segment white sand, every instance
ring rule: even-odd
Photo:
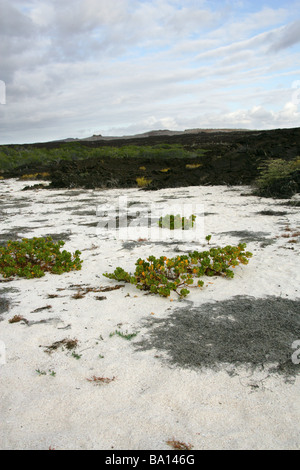
[[[124,248],[123,241],[87,224],[99,221],[96,215],[97,206],[104,202],[110,206],[118,201],[119,194],[127,196],[129,201],[153,202],[160,201],[167,214],[173,202],[203,204],[206,215],[204,222],[204,235],[213,234],[212,242],[219,245],[236,244],[240,238],[226,232],[242,231],[258,233],[261,238],[248,243],[246,248],[254,254],[248,265],[237,267],[233,281],[215,277],[207,280],[203,289],[193,289],[187,299],[195,306],[208,302],[225,300],[237,295],[257,297],[276,296],[299,301],[299,236],[294,244],[282,236],[287,226],[295,232],[300,230],[299,208],[279,205],[282,201],[251,196],[248,187],[196,187],[146,192],[135,190],[84,191],[74,190],[49,190],[21,191],[25,184],[15,180],[0,181],[0,237],[13,230],[20,238],[65,233],[70,236],[64,248],[69,251],[82,250],[82,270],[57,276],[49,274],[42,278],[33,280],[19,279],[0,283],[0,298],[4,295],[11,303],[9,311],[0,315],[0,343],[2,350],[0,369],[0,449],[58,449],[170,450],[167,440],[173,439],[192,444],[193,449],[300,449],[300,423],[299,377],[288,383],[279,375],[258,370],[251,374],[241,366],[236,375],[231,376],[224,370],[219,371],[183,368],[168,364],[162,351],[137,351],[133,344],[142,340],[148,333],[141,321],[147,318],[166,318],[181,305],[175,292],[169,299],[145,294],[129,284],[120,289],[102,293],[89,292],[81,299],[71,298],[77,291],[73,284],[94,287],[115,286],[116,282],[101,276],[105,272],[111,272],[119,265],[132,272],[135,261],[151,254],[174,256],[176,245],[138,243]],[[77,360],[71,352],[60,348],[50,354],[45,353],[45,347],[65,338],[79,340],[75,353],[81,356]],[[205,242],[192,244],[188,241],[177,244],[179,249],[204,249]],[[138,334],[130,341],[109,334],[117,330]],[[111,383],[97,385],[88,381],[93,376],[115,378]],[[257,215],[261,210],[286,211],[285,215],[269,216]],[[14,315],[22,315],[28,322],[8,323]],[[38,312],[34,310],[48,305],[52,307]],[[105,296],[107,300],[97,300],[95,296]],[[57,298],[48,298],[49,294],[58,294]],[[88,210],[88,214],[75,213]]]

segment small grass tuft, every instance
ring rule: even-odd
[[[9,323],[17,323],[23,321],[27,322],[27,321],[23,316],[19,315],[14,315],[14,318],[13,316],[10,320],[9,318]]]
[[[151,179],[148,179],[144,177],[138,177],[137,176],[136,181],[139,187],[144,188],[142,187],[146,187],[150,185],[152,181]]]
[[[199,164],[186,164],[186,168],[189,169],[193,169],[200,168],[203,164],[201,163],[197,163]]]
[[[123,333],[119,330],[115,330],[114,332],[110,333],[109,337],[111,337],[115,335],[119,335],[118,336],[129,341],[133,338],[136,337],[139,332],[129,333]]]
[[[92,376],[92,378],[86,379],[88,381],[93,383],[97,385],[105,384],[109,384],[110,383],[116,379],[116,377],[114,376],[111,378],[106,377],[102,377]]]
[[[50,354],[54,351],[61,347],[64,348],[65,348],[69,351],[75,349],[78,345],[78,341],[76,338],[74,339],[65,338],[61,340],[55,342],[49,346],[46,346],[45,351],[46,352]]]
[[[189,444],[184,443],[184,442],[173,439],[171,440],[166,441],[167,444],[175,450],[191,450],[193,446],[189,443]]]

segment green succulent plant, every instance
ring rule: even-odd
[[[134,274],[130,274],[120,267],[117,267],[113,273],[103,273],[105,277],[119,281],[130,283],[134,285],[139,289],[149,291],[164,297],[168,297],[173,290],[181,297],[186,297],[190,292],[189,287],[203,287],[204,281],[200,278],[203,276],[214,276],[218,275],[230,278],[234,277],[233,269],[240,264],[248,264],[249,258],[253,257],[251,252],[245,251],[247,245],[242,243],[237,246],[230,246],[211,248],[209,250],[200,252],[196,251],[192,252],[187,255],[182,255],[171,258],[150,256],[145,260],[140,258],[135,263],[136,268]],[[194,283],[197,278],[196,285]]]
[[[187,218],[185,217],[180,216],[180,214],[175,215],[173,214],[168,214],[159,218],[158,224],[160,228],[167,228],[171,230],[178,229],[187,230],[193,227],[196,219],[196,217],[194,214]]]
[[[54,242],[51,237],[45,238],[38,238],[36,237],[31,239],[23,238],[22,241],[8,241],[6,246],[0,246],[0,274],[5,278],[15,276],[23,277],[28,279],[33,278],[38,278],[44,276],[46,272],[56,274],[60,274],[74,270],[80,270],[82,262],[80,258],[81,251],[77,251],[73,254],[65,250],[61,251],[61,247],[65,244],[63,241]]]

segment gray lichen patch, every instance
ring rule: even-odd
[[[240,365],[252,369],[264,367],[271,373],[277,373],[291,378],[300,372],[300,365],[294,364],[292,358],[293,351],[292,346],[293,342],[300,339],[300,316],[299,301],[272,296],[260,299],[242,296],[236,296],[231,299],[212,303],[206,303],[196,307],[190,302],[184,302],[184,306],[175,309],[171,315],[162,319],[152,318],[145,323],[147,333],[142,341],[136,342],[134,346],[139,350],[146,350],[155,349],[164,353],[169,363],[183,368],[224,370],[231,371]]]
[[[267,232],[260,231],[256,232],[244,230],[240,231],[237,231],[221,232],[221,235],[230,236],[238,238],[240,243],[245,243],[247,244],[253,242],[260,242],[260,247],[265,247],[274,243],[275,243],[275,239],[273,238],[269,238],[271,234]]]

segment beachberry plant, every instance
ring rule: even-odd
[[[233,279],[234,275],[233,269],[240,264],[248,264],[249,258],[253,257],[251,252],[245,251],[246,247],[246,243],[242,243],[237,246],[230,246],[211,248],[208,250],[200,252],[196,251],[192,252],[187,255],[182,255],[171,258],[164,256],[158,258],[154,256],[149,256],[146,260],[139,258],[135,264],[136,268],[133,274],[128,273],[122,267],[117,267],[113,273],[103,273],[105,277],[119,281],[133,284],[139,289],[147,291],[165,297],[169,297],[172,291],[176,292],[180,297],[186,297],[190,292],[189,287],[203,287],[204,281],[200,278],[204,276],[222,276]]]
[[[178,214],[177,215],[171,214],[172,215],[167,214],[159,219],[158,224],[160,228],[168,228],[171,230],[178,229],[187,230],[193,227],[196,219],[196,215],[191,215],[191,216],[187,218],[183,217]]]
[[[82,262],[80,258],[81,251],[77,251],[73,254],[65,250],[61,251],[61,247],[65,244],[63,241],[54,242],[51,237],[45,238],[35,238],[29,239],[23,238],[22,241],[9,241],[6,246],[0,246],[0,274],[5,278],[15,276],[24,277],[28,279],[33,278],[38,278],[44,276],[46,272],[56,274],[60,274],[74,270],[80,270]]]

